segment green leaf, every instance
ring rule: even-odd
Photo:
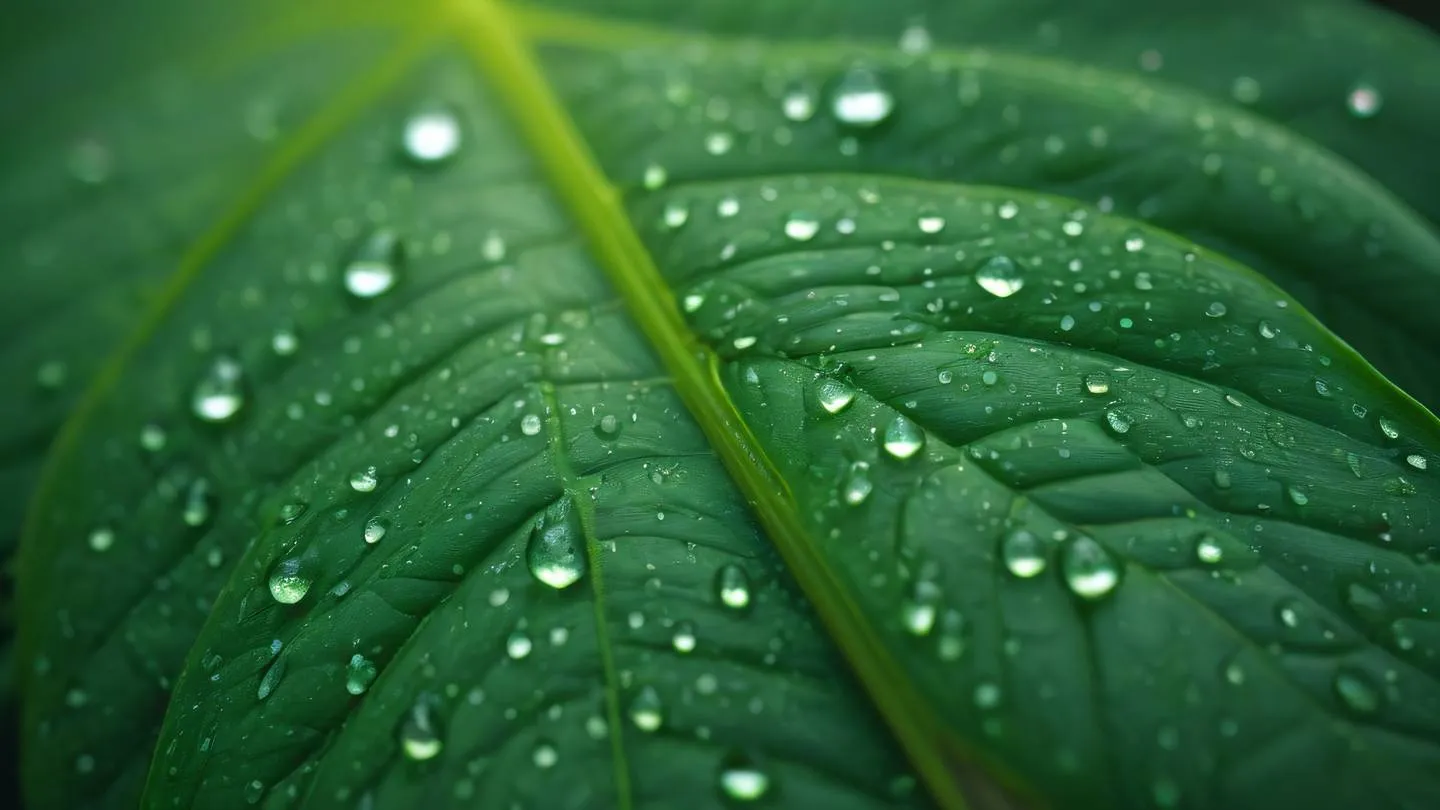
[[[1228,30],[1245,63],[1216,67],[1202,32],[1176,27],[1150,41],[1140,4],[946,7],[925,19],[928,49],[904,31],[927,6],[840,4],[805,30],[768,20],[781,7],[724,2],[503,5],[485,0],[245,5],[218,26],[206,3],[174,13],[155,1],[80,21],[5,62],[15,98],[68,86],[63,56],[93,49],[94,90],[21,130],[0,187],[24,294],[4,303],[17,339],[6,370],[49,386],[8,407],[14,492],[24,492],[39,449],[92,375],[49,460],[19,561],[27,797],[32,806],[659,807],[764,803],[786,807],[1429,807],[1440,795],[1440,634],[1436,633],[1440,423],[1405,392],[1434,404],[1440,249],[1420,169],[1434,41],[1344,3],[1287,3],[1252,11],[1257,33]],[[1343,105],[1356,64],[1374,72],[1385,106],[1358,120]],[[1264,87],[1251,112],[1224,98],[1238,69]],[[193,42],[183,60],[134,42]],[[1283,20],[1308,20],[1299,41],[1274,33]],[[1149,46],[1174,70],[1149,77]],[[88,346],[120,343],[108,361]]]

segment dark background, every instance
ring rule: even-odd
[[[1374,0],[1373,4],[1387,8],[1410,17],[1429,26],[1433,29],[1440,30],[1440,0]]]

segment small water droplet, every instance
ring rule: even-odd
[[[697,636],[694,624],[689,621],[681,621],[676,624],[672,638],[672,646],[678,652],[684,654],[692,652],[697,644]]]
[[[809,241],[818,233],[820,226],[819,220],[812,215],[802,212],[794,212],[788,216],[783,225],[783,229],[786,236],[795,241]]]
[[[567,494],[543,511],[532,528],[526,551],[527,566],[535,579],[555,589],[564,589],[579,581],[586,573],[588,562],[585,547],[585,531],[579,510],[571,496]]]
[[[1015,263],[1007,255],[996,255],[987,260],[976,272],[974,277],[978,285],[987,292],[997,297],[1008,298],[1022,289],[1024,285],[1024,279]]]
[[[937,583],[927,578],[919,578],[912,583],[908,594],[901,604],[901,622],[908,633],[917,636],[924,636],[930,633],[935,625],[942,597],[941,589]]]
[[[400,727],[399,737],[402,751],[407,758],[413,761],[426,761],[434,758],[443,750],[443,743],[436,721],[433,715],[432,700],[423,694],[408,710]]]
[[[1358,118],[1371,118],[1379,112],[1383,102],[1382,96],[1378,90],[1369,84],[1360,83],[1356,85],[1351,89],[1346,98],[1346,105],[1352,115]]]
[[[761,799],[769,792],[771,785],[771,778],[751,757],[738,750],[729,753],[721,760],[718,782],[722,795],[728,800],[740,802],[751,802]]]
[[[850,466],[842,487],[842,496],[846,504],[853,506],[858,506],[866,500],[873,490],[873,484],[869,474],[870,466],[868,462],[862,461],[854,461]]]
[[[817,100],[815,94],[807,85],[795,85],[786,90],[781,100],[782,115],[787,119],[794,122],[801,122],[811,120],[816,110]]]
[[[234,418],[245,405],[245,382],[243,369],[237,360],[227,355],[217,355],[203,372],[192,393],[192,413],[201,420],[212,423],[224,423]]]
[[[835,87],[831,105],[833,115],[840,123],[854,127],[873,127],[887,119],[893,111],[895,103],[894,97],[884,86],[879,76],[872,70],[862,67],[852,67],[840,78]]]
[[[604,414],[597,419],[594,428],[595,435],[602,440],[609,441],[613,440],[618,437],[621,431],[621,422],[618,416],[614,414]]]
[[[346,668],[345,677],[345,686],[348,693],[352,695],[360,695],[364,693],[375,679],[378,671],[376,665],[357,652],[351,658]]]
[[[642,731],[652,732],[660,728],[663,722],[663,707],[661,699],[658,693],[652,686],[647,685],[642,687],[632,700],[629,709],[629,716],[633,724]]]
[[[378,484],[377,470],[374,466],[370,466],[356,471],[349,477],[349,485],[355,492],[366,493],[374,491]]]
[[[507,656],[513,660],[522,660],[530,654],[533,648],[533,642],[523,626],[519,626],[506,638],[505,649]]]
[[[1218,301],[1209,304],[1205,312],[1207,317],[1216,318],[1224,317],[1228,310],[1225,304]]]
[[[674,230],[683,226],[688,222],[689,214],[689,208],[683,203],[675,201],[668,202],[662,211],[661,220],[662,224],[668,229]]]
[[[1043,572],[1047,566],[1048,551],[1045,540],[1028,530],[1022,528],[1014,530],[1006,534],[1002,541],[1001,553],[1006,569],[1013,575],[1019,578],[1032,578]]]
[[[215,498],[208,479],[202,478],[195,478],[188,486],[182,511],[182,520],[187,526],[198,528],[208,523],[212,514]]]
[[[104,552],[108,550],[113,546],[115,539],[115,533],[110,527],[98,527],[91,531],[88,537],[88,543],[91,549],[97,552]]]
[[[749,577],[744,568],[734,563],[727,563],[717,571],[715,582],[716,591],[721,603],[730,608],[737,610],[743,610],[749,606],[751,599],[751,587]]]
[[[1428,460],[1425,456],[1418,454],[1410,454],[1406,456],[1406,463],[1417,470],[1426,470],[1428,467]]]
[[[392,289],[398,281],[398,269],[401,262],[403,246],[396,231],[388,228],[379,228],[361,242],[355,253],[343,269],[344,288],[354,297],[362,299],[376,298]]]
[[[558,763],[558,751],[552,742],[542,740],[538,742],[532,753],[532,761],[537,768],[548,769],[552,767]]]
[[[1132,231],[1125,236],[1123,243],[1124,249],[1128,252],[1133,253],[1138,252],[1144,249],[1146,243],[1143,235],[1137,231]]]
[[[1236,78],[1232,84],[1231,95],[1238,102],[1245,104],[1253,104],[1259,100],[1262,91],[1260,83],[1252,77],[1243,75]]]
[[[926,214],[920,216],[917,220],[917,225],[922,234],[932,235],[940,233],[945,227],[946,221],[943,217],[937,214]]]
[[[406,119],[403,126],[401,144],[406,157],[417,164],[434,165],[442,163],[454,157],[459,151],[464,136],[459,119],[453,110],[445,106],[431,106],[413,112]]]
[[[284,604],[295,604],[301,601],[309,591],[314,581],[313,567],[308,560],[300,556],[281,559],[274,565],[268,579],[268,588],[275,601]]]
[[[1110,552],[1094,539],[1085,535],[1080,535],[1064,545],[1062,552],[1061,569],[1066,583],[1073,594],[1087,600],[1098,600],[1111,594],[1119,583],[1120,571]]]
[[[829,377],[822,377],[818,384],[817,393],[820,404],[828,413],[836,414],[846,409],[853,401],[857,392],[850,386],[843,382]]]
[[[1379,710],[1382,700],[1381,692],[1367,674],[1357,669],[1343,668],[1335,676],[1333,687],[1338,698],[1351,710],[1359,714],[1372,714]]]
[[[1108,393],[1110,390],[1111,383],[1109,375],[1102,371],[1098,371],[1087,374],[1084,379],[1085,390],[1091,394],[1100,395]]]
[[[520,422],[521,433],[527,436],[534,436],[539,434],[543,428],[543,424],[541,418],[538,414],[531,413],[523,415]]]
[[[161,426],[153,423],[148,423],[142,427],[139,436],[140,447],[147,452],[156,453],[164,449],[167,443],[167,434]]]
[[[925,439],[924,431],[913,421],[902,415],[897,415],[886,428],[883,434],[883,446],[886,452],[894,458],[902,460],[911,458],[923,448]]]
[[[1118,411],[1112,411],[1105,412],[1106,423],[1110,430],[1117,434],[1123,434],[1128,433],[1132,426],[1131,419]]]
[[[385,519],[378,517],[373,517],[367,520],[363,530],[363,538],[365,543],[372,545],[379,542],[386,534],[389,528],[389,524]]]
[[[1388,439],[1395,440],[1399,438],[1400,434],[1398,427],[1392,420],[1387,417],[1382,416],[1378,418],[1378,424],[1381,431]]]
[[[657,164],[652,163],[645,168],[642,177],[642,184],[645,189],[650,190],[657,190],[664,186],[668,180],[668,173],[664,167]]]
[[[1224,554],[1223,549],[1214,538],[1208,535],[1201,535],[1196,544],[1196,559],[1203,564],[1212,565],[1222,562]]]

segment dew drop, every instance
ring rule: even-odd
[[[431,700],[422,695],[412,706],[406,714],[400,728],[399,737],[401,748],[405,756],[412,761],[427,761],[437,756],[443,750],[443,743],[435,720],[432,713]]]
[[[375,679],[378,671],[375,664],[357,652],[351,658],[346,668],[345,675],[345,686],[348,693],[352,695],[360,695],[364,693]]]
[[[663,707],[661,699],[658,693],[651,685],[643,686],[632,700],[629,709],[629,718],[636,727],[642,731],[651,732],[658,730],[663,722]]]
[[[694,650],[697,644],[697,636],[694,624],[689,621],[682,621],[676,624],[672,638],[672,646],[678,653],[687,654]]]
[[[1084,385],[1087,392],[1096,395],[1101,395],[1109,393],[1111,385],[1111,381],[1108,374],[1101,371],[1097,371],[1086,375],[1084,379]]]
[[[415,111],[406,118],[403,126],[401,144],[405,157],[420,165],[436,165],[453,158],[459,151],[463,138],[462,129],[458,118],[452,109],[442,106],[435,106]]]
[[[942,614],[939,620],[939,629],[936,649],[938,658],[943,661],[956,661],[963,655],[965,648],[965,631],[966,627],[963,615],[957,610],[949,609]]]
[[[1131,420],[1125,415],[1117,411],[1107,411],[1105,414],[1106,424],[1115,434],[1123,434],[1128,433],[1132,426]]]
[[[115,533],[110,527],[100,527],[91,531],[88,537],[88,543],[91,549],[97,552],[104,552],[108,550],[113,546],[115,539]]]
[[[614,414],[604,414],[597,419],[594,428],[595,435],[602,440],[609,441],[616,439],[619,435],[621,431],[621,423],[619,417]]]
[[[738,750],[729,753],[721,761],[718,782],[721,793],[726,799],[737,802],[750,802],[760,800],[770,791],[771,779],[751,757]]]
[[[1417,470],[1426,470],[1428,467],[1428,460],[1425,456],[1418,454],[1410,454],[1406,456],[1406,463]]]
[[[374,466],[370,466],[352,473],[349,479],[349,485],[353,491],[362,493],[366,493],[374,491],[378,484],[377,470]]]
[[[1359,714],[1373,714],[1381,707],[1382,694],[1367,674],[1355,669],[1343,668],[1336,674],[1333,684],[1335,694],[1349,709]]]
[[[832,378],[824,377],[819,381],[817,392],[819,401],[823,409],[831,414],[836,414],[846,409],[853,401],[856,395],[856,391],[845,383]]]
[[[1383,434],[1389,439],[1394,440],[1399,438],[1400,434],[1398,427],[1392,420],[1387,417],[1381,416],[1378,420],[1379,427]]]
[[[1014,576],[1024,579],[1032,578],[1043,572],[1047,566],[1047,554],[1046,541],[1027,529],[1014,529],[1006,534],[1002,541],[1001,554],[1006,569]]]
[[[367,520],[363,530],[363,538],[365,543],[372,545],[379,542],[386,534],[389,528],[389,524],[385,519],[378,517],[373,517]]]
[[[1202,535],[1196,543],[1196,558],[1201,564],[1212,565],[1222,562],[1224,556],[1222,547],[1210,535]]]
[[[682,228],[689,220],[689,208],[683,203],[673,201],[666,204],[661,215],[661,222],[668,229],[672,230]]]
[[[1085,600],[1099,600],[1111,594],[1119,583],[1120,571],[1110,552],[1094,539],[1081,534],[1065,545],[1062,552],[1061,567],[1064,579],[1071,592]]]
[[[749,577],[744,568],[734,563],[727,563],[718,570],[715,579],[715,587],[720,602],[727,607],[737,610],[742,610],[748,607],[751,601],[751,586]]]
[[[281,559],[274,565],[268,579],[268,589],[273,599],[280,604],[295,604],[301,601],[308,593],[314,581],[314,574],[311,564],[301,556]]]
[[[788,216],[783,226],[784,233],[789,238],[795,241],[809,241],[818,233],[820,226],[819,220],[812,215],[802,212],[794,212]]]
[[[781,110],[785,118],[794,122],[801,122],[811,120],[816,110],[817,99],[809,87],[801,85],[795,85],[788,89],[781,98]]]
[[[1225,304],[1218,301],[1214,301],[1209,304],[1205,312],[1207,317],[1216,318],[1224,317],[1228,310]]]
[[[656,190],[662,188],[668,180],[668,173],[662,165],[652,163],[647,166],[644,171],[642,177],[642,184],[645,189],[650,190]]]
[[[530,654],[533,648],[533,642],[523,626],[516,628],[507,638],[505,644],[505,650],[508,657],[513,660],[522,660]]]
[[[894,98],[874,71],[861,67],[853,67],[842,76],[835,86],[831,104],[832,113],[840,123],[853,127],[868,128],[880,124],[892,114],[895,103]]]
[[[868,462],[862,461],[854,461],[850,466],[842,487],[842,496],[845,503],[852,506],[858,506],[866,500],[873,490],[873,484],[869,474],[870,466]]]
[[[397,282],[402,254],[402,244],[397,232],[388,228],[381,228],[374,231],[362,241],[354,254],[344,268],[343,279],[346,291],[356,298],[363,299],[375,298],[391,290]]]
[[[942,593],[938,584],[931,580],[922,578],[914,581],[908,594],[901,604],[901,623],[911,635],[924,636],[929,634],[935,625],[941,602]]]
[[[1008,298],[1022,289],[1024,285],[1024,279],[1015,263],[1007,255],[996,255],[985,262],[976,272],[974,277],[978,285],[987,292],[997,297]]]
[[[531,532],[526,551],[527,566],[537,581],[556,589],[564,589],[579,581],[585,575],[588,563],[585,548],[585,532],[579,511],[572,497],[567,493],[543,512],[536,520]]]
[[[245,385],[243,369],[237,360],[227,355],[219,355],[214,358],[202,374],[192,393],[191,404],[194,415],[203,421],[211,423],[224,423],[234,418],[245,405]]]
[[[187,526],[198,528],[208,523],[212,515],[215,499],[208,479],[202,478],[195,478],[187,488],[182,514],[182,520]]]
[[[139,436],[139,442],[142,449],[150,453],[157,453],[164,449],[167,443],[167,434],[161,426],[153,423],[148,423],[142,427]]]
[[[1125,236],[1123,243],[1124,249],[1128,252],[1133,253],[1138,252],[1144,249],[1146,243],[1142,234],[1133,230]]]
[[[902,460],[911,458],[923,448],[925,439],[924,431],[913,421],[902,415],[897,415],[884,430],[883,437],[883,446],[886,452],[894,458]]]
[[[523,415],[520,422],[521,433],[527,436],[534,436],[539,434],[543,428],[543,424],[541,418],[538,414],[531,413]]]
[[[1346,98],[1346,105],[1351,114],[1358,118],[1371,118],[1379,112],[1383,102],[1383,98],[1377,89],[1370,85],[1361,83],[1356,85],[1351,89]]]
[[[532,761],[537,768],[548,769],[554,766],[558,761],[558,751],[553,744],[547,741],[542,741],[537,744],[532,753]]]

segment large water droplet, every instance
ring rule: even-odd
[[[355,492],[366,493],[374,491],[378,484],[377,467],[370,466],[353,472],[349,479],[349,485]]]
[[[375,664],[357,652],[351,658],[346,668],[345,676],[346,676],[345,684],[347,692],[352,695],[359,695],[364,693],[377,676],[377,668]]]
[[[1076,537],[1063,547],[1061,567],[1066,584],[1075,595],[1087,600],[1098,600],[1110,594],[1119,583],[1120,569],[1108,550],[1095,540],[1084,534]]]
[[[1046,541],[1029,530],[1023,528],[1014,530],[1006,534],[1002,541],[1001,555],[1007,570],[1013,575],[1020,578],[1032,578],[1043,572],[1047,565],[1047,552]]]
[[[377,297],[391,290],[398,281],[403,245],[397,233],[390,228],[381,228],[374,231],[362,242],[344,269],[343,274],[345,289],[356,298],[369,299]]]
[[[301,601],[308,593],[314,581],[314,573],[312,564],[302,556],[282,559],[275,564],[269,576],[268,585],[271,596],[278,602],[284,604],[295,604]]]
[[[245,385],[243,368],[237,360],[227,355],[219,355],[214,358],[202,374],[192,393],[192,413],[204,422],[221,423],[232,420],[245,404]]]
[[[567,494],[543,511],[537,519],[532,529],[526,551],[527,567],[537,580],[555,589],[563,589],[580,580],[586,572],[588,562],[585,549],[585,532],[581,517],[572,497]]]
[[[832,113],[840,123],[854,127],[873,127],[887,119],[893,111],[895,103],[894,97],[884,86],[879,76],[872,70],[861,67],[853,67],[842,76],[835,86],[831,104]]]
[[[629,710],[629,716],[633,724],[642,731],[651,732],[659,729],[663,722],[663,707],[661,699],[658,693],[652,686],[646,685],[641,688],[631,702]]]
[[[1021,290],[1024,285],[1024,279],[1018,267],[1007,255],[996,255],[987,260],[976,272],[974,277],[978,285],[992,295],[1002,298],[1010,297]]]
[[[407,712],[400,728],[399,737],[401,748],[406,757],[415,761],[424,761],[432,759],[440,753],[443,748],[443,744],[433,712],[431,701],[427,696],[422,695]]]
[[[734,801],[747,802],[759,800],[769,792],[771,785],[771,778],[751,757],[738,750],[729,753],[722,759],[718,782],[722,795],[727,799]]]
[[[732,609],[741,610],[749,606],[751,599],[751,587],[748,575],[744,568],[734,563],[727,563],[718,570],[715,579],[716,591],[721,603]]]
[[[923,430],[913,421],[902,415],[897,415],[886,428],[883,435],[883,448],[894,458],[904,460],[912,457],[923,447],[925,438]]]
[[[418,164],[431,165],[442,163],[452,158],[459,151],[463,138],[462,129],[458,118],[452,109],[442,106],[434,106],[415,111],[405,119],[402,135],[402,147],[406,157]]]
[[[678,652],[684,654],[692,652],[695,648],[697,643],[696,629],[693,623],[687,620],[682,620],[676,624],[672,638],[672,646]]]
[[[363,538],[365,543],[373,545],[383,539],[389,529],[389,523],[383,518],[377,517],[373,517],[367,520],[363,530]]]
[[[820,404],[828,413],[835,414],[844,410],[855,400],[856,392],[853,388],[842,381],[827,377],[822,377],[818,384],[817,393]]]

